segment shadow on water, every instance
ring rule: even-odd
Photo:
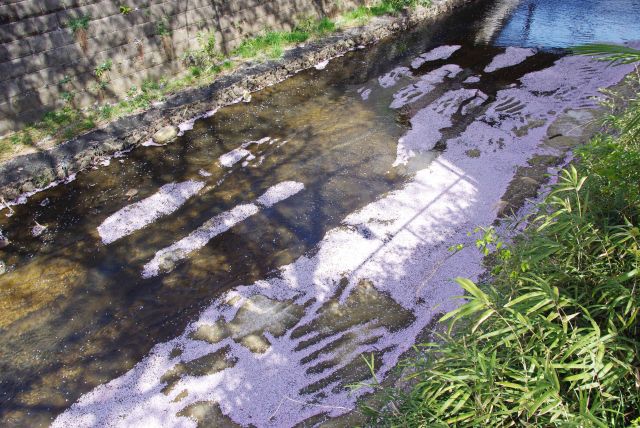
[[[219,292],[276,274],[276,269],[313,250],[327,231],[339,225],[343,218],[411,178],[409,170],[391,167],[396,157],[397,140],[406,132],[406,116],[412,113],[388,108],[393,91],[376,90],[366,104],[360,95],[363,88],[377,84],[377,77],[438,45],[448,43],[464,45],[449,61],[465,69],[461,79],[446,83],[415,105],[423,107],[450,89],[462,86],[462,78],[479,73],[501,49],[474,42],[499,2],[480,1],[428,26],[332,61],[325,70],[309,70],[254,95],[252,102],[225,107],[209,119],[197,121],[194,129],[169,146],[139,148],[101,168],[79,174],[75,181],[37,194],[24,205],[16,207],[14,216],[0,218],[0,227],[10,238],[13,244],[0,252],[0,257],[11,268],[0,280],[0,425],[44,426],[85,392],[126,372],[156,344],[176,336]],[[141,269],[159,251],[187,235],[210,218],[255,199],[272,185],[289,180],[305,183],[304,191],[256,214],[215,238],[169,273],[143,280]],[[126,206],[155,194],[162,185],[190,180],[204,182],[206,187],[174,212],[109,245],[102,244],[96,229],[106,218]],[[517,66],[498,71],[475,86],[492,98],[499,89],[515,83],[523,74],[549,66],[558,54],[542,53]],[[274,144],[251,145],[255,159],[243,166],[241,162],[224,169],[217,158],[247,142],[269,137]],[[423,66],[415,74],[425,74],[446,63],[440,60]],[[42,235],[31,236],[35,224],[48,226]],[[455,125],[446,133],[447,137],[460,131]]]

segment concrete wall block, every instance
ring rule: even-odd
[[[67,30],[57,30],[40,35],[38,35],[23,39],[21,42],[29,45],[33,54],[35,54],[60,47],[75,43],[76,41],[72,33]]]
[[[0,64],[0,81],[2,81],[17,77],[23,75],[26,71],[25,66],[25,62],[22,58],[1,63]]]
[[[143,69],[153,67],[157,65],[162,63],[167,62],[168,58],[167,54],[163,48],[159,48],[151,51],[146,54],[145,55],[144,59],[138,67],[138,69]]]
[[[71,64],[79,58],[83,58],[84,54],[81,48],[78,44],[73,44],[47,51],[40,55],[44,55],[44,62],[47,67],[63,66],[61,65]],[[31,70],[27,67],[30,72],[36,71],[43,67],[38,68]]]
[[[57,20],[54,14],[41,17],[36,17],[1,25],[0,26],[0,43],[6,43],[16,41],[31,35],[44,33],[51,31],[57,27]]]
[[[203,21],[214,19],[217,17],[217,13],[213,6],[206,6],[204,7],[190,10],[186,12],[186,16],[187,24],[188,25]]]
[[[179,44],[188,40],[189,38],[189,32],[187,27],[183,27],[183,28],[173,31],[171,35],[171,39],[173,44]]]
[[[210,0],[190,0],[187,5],[186,4],[188,10],[198,9],[203,7],[210,6],[215,7],[215,2],[214,2]]]
[[[16,120],[12,117],[7,116],[3,115],[0,115],[0,135],[10,133],[17,125]]]
[[[35,91],[37,93],[37,97],[41,107],[54,106],[60,102],[63,101],[61,96],[63,91],[57,85],[52,85],[41,88]]]
[[[174,44],[174,51],[175,55],[178,60],[182,59],[189,51],[193,49],[194,44],[192,44],[190,40],[185,40],[185,41],[178,43]]]
[[[50,13],[57,12],[64,9],[67,5],[65,4],[69,1],[63,0],[42,0],[41,2],[41,6],[44,12],[46,13]]]
[[[139,32],[141,39],[155,37],[157,32],[157,22],[149,22],[132,28],[132,32]]]
[[[0,5],[0,25],[5,24],[16,21],[18,18],[16,12],[12,6],[8,5]]]
[[[87,31],[88,36],[92,38],[98,38],[102,39],[106,35],[116,32],[126,33],[131,26],[131,22],[124,16],[119,14],[118,15],[114,15],[101,19],[93,21],[89,24]],[[108,43],[106,40],[104,43]]]
[[[0,82],[0,102],[8,102],[14,97],[26,91],[25,87],[22,85],[22,81],[18,78],[14,78]]]
[[[32,90],[36,90],[48,85],[52,83],[57,83],[57,81],[50,80],[50,72],[47,68],[34,73],[30,73],[22,76],[19,79],[19,84],[23,91]]]
[[[206,39],[211,33],[219,33],[220,31],[219,21],[215,18],[211,18],[200,22],[188,25],[186,28],[189,34],[190,38],[199,37],[200,35]],[[218,38],[216,35],[216,39],[218,42]]]
[[[82,108],[86,108],[92,106],[96,102],[96,98],[88,91],[78,92],[74,98],[74,103],[77,107]]]
[[[221,0],[217,5],[220,13],[227,14],[233,14],[237,13],[242,10],[246,9],[250,9],[259,5],[268,2],[264,0],[253,0],[235,1]]]
[[[165,18],[170,20],[171,17],[185,12],[185,7],[180,5],[181,2],[170,1],[153,5],[147,8],[152,20],[160,20]]]
[[[202,21],[188,26],[187,31],[189,35],[189,38],[196,38],[201,34],[205,39],[212,33],[219,33],[219,29],[217,20],[213,19]],[[216,37],[216,42],[220,41],[217,35]]]
[[[4,102],[0,102],[0,118],[3,117],[10,117],[15,115],[15,112],[12,105],[9,101],[2,101]]]
[[[64,28],[60,28],[52,32],[48,33],[59,40],[59,46],[62,46],[74,43],[78,40],[75,35],[70,29]]]
[[[14,4],[14,9],[18,19],[24,19],[43,14],[43,0],[24,0]]]
[[[114,65],[112,72],[110,75],[112,81],[123,76],[131,74],[131,71],[135,69],[135,64],[138,60],[134,58],[127,58]]]
[[[88,26],[91,27],[93,21],[102,19],[106,17],[120,13],[118,3],[111,0],[100,1],[100,2],[79,7],[62,9],[64,10],[57,12],[57,17],[61,25],[66,26],[70,20],[79,18],[85,16],[89,16],[91,20]]]
[[[171,17],[169,21],[169,26],[171,30],[174,30],[182,28],[188,25],[187,12],[183,12],[176,15],[171,16]]]
[[[109,50],[104,53],[112,60],[115,69],[115,67],[132,59],[132,56],[128,55],[130,51],[126,50],[121,47],[117,47]]]
[[[148,45],[141,44],[135,43],[129,43],[125,45],[120,46],[120,51],[119,57],[123,58],[122,62],[126,59],[137,60],[144,57],[149,47]]]
[[[141,41],[145,41],[149,36],[146,34],[150,31],[153,32],[153,25],[150,23],[146,23],[144,24],[138,25],[131,27],[126,30],[126,35],[130,43],[131,43],[137,40]]]
[[[142,75],[135,74],[133,75],[130,74],[113,80],[110,85],[110,88],[114,94],[121,96],[126,95],[129,90],[134,87],[140,88],[140,87],[144,81]]]
[[[27,43],[19,40],[14,42],[1,44],[0,47],[0,62],[2,62],[27,56],[32,54],[31,46]]]
[[[83,72],[79,72],[71,78],[69,83],[63,88],[65,91],[76,92],[76,93],[84,91],[88,87],[92,85],[96,84],[96,79],[93,70],[87,71],[86,70]]]
[[[161,63],[157,65],[146,69],[138,76],[143,80],[158,80],[162,78],[167,77],[173,76],[183,70],[175,63]]]
[[[59,28],[59,25],[56,14],[48,14],[46,15],[38,16],[23,20],[19,21],[20,23],[24,23],[25,27],[25,36],[37,34],[41,34],[50,32],[55,30]]]
[[[144,9],[132,10],[132,12],[126,15],[120,15],[129,22],[130,26],[140,25],[147,22],[151,22],[151,16],[147,12],[147,8]]]
[[[150,0],[128,0],[127,3],[133,9],[139,9],[137,10],[148,8],[150,4]]]
[[[43,107],[43,104],[40,102],[39,95],[36,91],[27,91],[29,92],[24,92],[17,96],[12,98],[10,102],[12,107],[13,111],[18,114],[31,110],[39,109]]]
[[[85,54],[87,58],[91,58],[102,52],[118,48],[123,45],[129,43],[128,33],[120,30],[115,32],[107,33],[100,37],[89,39],[87,46],[87,51]]]

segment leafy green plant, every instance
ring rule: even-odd
[[[91,19],[91,15],[84,15],[70,19],[67,26],[71,29],[79,43],[83,52],[87,52],[88,42],[87,33],[88,25]]]
[[[156,35],[161,37],[166,36],[170,36],[172,32],[168,22],[166,19],[162,19],[162,20],[156,23]]]
[[[190,68],[190,72],[192,76],[196,78],[200,77],[202,73],[202,69],[196,66],[194,66]]]
[[[132,8],[130,6],[124,5],[120,5],[119,8],[119,10],[122,15],[126,15],[132,12]]]
[[[66,91],[61,93],[61,99],[67,104],[71,104],[73,101],[75,97],[75,93],[68,91]]]
[[[156,35],[160,37],[164,52],[168,58],[173,59],[174,53],[171,35],[172,32],[167,19],[165,18],[156,24]]]
[[[84,15],[72,18],[68,21],[68,27],[75,33],[88,29],[88,25],[91,19],[91,15]]]
[[[223,60],[223,55],[217,50],[215,34],[200,33],[196,36],[199,43],[199,49],[188,50],[183,56],[183,61],[188,65],[201,69],[200,71],[215,71],[218,67],[219,63]]]
[[[107,60],[97,66],[94,70],[94,74],[99,81],[101,81],[104,76],[110,71],[112,70],[113,63],[111,59],[107,59]]]
[[[460,277],[457,282],[466,293],[463,305],[441,318],[449,329],[432,343],[420,345],[420,356],[404,363],[410,370],[410,391],[386,390],[389,404],[382,409],[366,408],[374,426],[483,427],[530,426],[624,427],[636,425],[640,414],[640,194],[637,188],[640,168],[640,144],[627,125],[640,111],[640,102],[632,101],[626,110],[609,122],[608,132],[595,138],[578,152],[578,162],[562,171],[552,191],[539,208],[539,215],[534,218],[517,243],[507,248],[492,228],[479,230],[478,249],[485,255],[495,255],[493,277],[481,285]]]

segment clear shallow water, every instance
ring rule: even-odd
[[[305,254],[313,254],[317,243],[348,214],[364,206],[390,190],[396,189],[445,149],[447,140],[459,134],[473,118],[457,114],[436,150],[416,158],[407,166],[391,167],[396,159],[398,140],[408,129],[407,118],[439,99],[446,92],[463,88],[479,89],[492,100],[498,90],[514,84],[524,73],[547,68],[559,54],[541,52],[514,66],[493,72],[476,84],[462,84],[467,77],[480,74],[502,49],[474,42],[497,14],[496,3],[487,1],[457,12],[436,25],[390,40],[364,52],[354,52],[331,62],[325,70],[309,70],[273,87],[255,94],[251,103],[226,107],[208,119],[197,122],[195,128],[170,146],[140,148],[102,168],[81,173],[75,182],[37,194],[10,217],[0,218],[0,226],[14,243],[0,254],[12,271],[0,279],[0,408],[2,425],[45,425],[84,393],[128,370],[157,343],[175,337],[220,292],[273,275],[276,269]],[[143,280],[142,269],[156,253],[188,235],[206,221],[256,199],[270,187],[286,180],[305,184],[304,190],[234,226],[164,274]],[[119,210],[156,194],[163,185],[191,180],[203,183],[203,189],[172,213],[109,245],[103,245],[97,230],[104,220]],[[398,111],[389,107],[398,88],[382,88],[379,79],[399,65],[408,67],[416,56],[446,42],[463,46],[448,59],[427,63],[412,71],[413,77],[400,76],[398,86],[409,86],[450,61],[463,70],[454,78],[444,78],[433,91]],[[255,158],[244,167],[241,162],[225,168],[218,159],[248,142],[268,138],[276,143],[247,146]],[[38,238],[31,235],[36,222],[48,227]]]
[[[567,47],[596,42],[611,42],[616,43],[640,40],[640,26],[638,20],[640,13],[640,0],[525,0],[519,1],[499,0],[495,6],[497,10],[505,11],[506,24],[496,32],[495,44],[501,46],[523,46],[549,48]]]

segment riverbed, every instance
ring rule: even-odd
[[[582,15],[612,2],[602,2],[563,2],[563,21],[546,19],[555,1],[478,1],[431,25],[325,63],[257,93],[249,101],[222,108],[195,122],[177,141],[165,146],[151,144],[117,156],[61,185],[35,194],[23,204],[0,212],[0,227],[12,242],[0,253],[9,270],[0,279],[0,408],[2,425],[57,426],[203,426],[276,426],[313,425],[353,410],[359,393],[351,393],[347,385],[371,379],[360,355],[374,353],[377,377],[384,378],[439,314],[454,307],[461,292],[452,279],[459,275],[474,279],[482,273],[481,257],[472,245],[454,255],[448,248],[459,243],[474,244],[466,232],[493,222],[503,207],[503,198],[519,169],[541,155],[565,159],[567,147],[551,142],[567,135],[548,135],[551,124],[573,111],[594,115],[600,88],[617,84],[633,67],[611,67],[588,58],[567,56],[564,50],[573,40],[621,42],[640,39],[624,21],[640,15],[640,3],[630,0],[606,7],[607,13],[589,13],[590,31],[543,31],[579,21]],[[621,25],[609,25],[624,14]]]

